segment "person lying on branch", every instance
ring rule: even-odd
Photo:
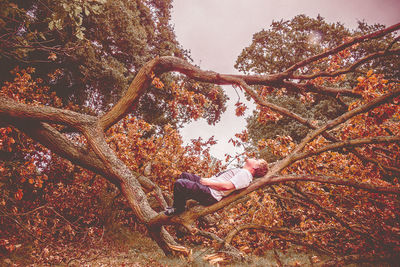
[[[249,186],[253,178],[263,177],[268,171],[268,163],[262,159],[247,158],[243,167],[230,169],[219,173],[211,178],[202,178],[194,174],[183,172],[174,184],[173,195],[174,198],[172,207],[168,207],[164,212],[167,216],[175,215],[181,213],[185,210],[186,201],[189,199],[193,199],[199,202],[199,204],[207,206],[215,203],[221,200],[223,197],[228,195],[235,190],[238,190]]]

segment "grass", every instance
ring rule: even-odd
[[[199,246],[193,248],[190,258],[166,257],[162,251],[152,239],[140,232],[116,225],[112,225],[106,232],[103,240],[91,248],[86,248],[88,253],[82,253],[75,255],[67,256],[65,261],[61,264],[51,266],[67,266],[75,267],[88,266],[92,267],[115,266],[152,267],[163,266],[169,266],[173,267],[178,266],[203,267],[218,266],[216,265],[210,265],[208,261],[204,260],[204,256],[215,253],[211,248],[206,248]],[[278,257],[283,266],[312,266],[312,258],[316,256],[320,260],[325,260],[327,259],[311,252],[306,252],[292,248],[286,252],[278,251]],[[29,254],[31,249],[28,245],[25,249],[18,250],[0,259],[0,266],[50,266],[49,263],[35,264],[29,261]],[[232,263],[228,263],[227,266],[238,267],[246,266],[259,267],[278,266],[277,258],[271,250],[266,252],[263,256],[247,255],[245,262]],[[390,265],[353,264],[347,266],[352,267],[388,266]]]

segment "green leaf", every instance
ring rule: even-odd
[[[63,3],[62,6],[63,7],[65,11],[70,11],[71,10],[71,6],[66,4],[67,3]]]
[[[78,31],[77,29],[76,36],[79,40],[83,40],[84,39],[84,35],[82,31],[79,29]]]
[[[89,9],[85,6],[84,8],[84,12],[87,17],[88,15],[89,17],[90,13]]]
[[[81,26],[83,22],[83,19],[80,15],[78,18],[77,25],[80,26]]]
[[[99,14],[100,10],[101,9],[99,5],[94,5],[92,6],[92,10],[95,14]]]
[[[77,6],[74,11],[75,16],[77,16],[81,14],[82,10],[83,9],[79,6]]]
[[[54,25],[58,30],[62,30],[62,28],[61,19],[57,20],[56,20],[54,24]]]
[[[44,34],[42,33],[44,32],[39,32],[39,36],[44,40],[46,40],[46,38]]]

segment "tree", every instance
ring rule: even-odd
[[[252,44],[244,49],[237,59],[235,67],[243,72],[262,74],[279,72],[308,57],[339,45],[344,39],[364,35],[383,28],[383,24],[369,25],[364,22],[360,22],[355,30],[346,29],[341,23],[327,23],[321,15],[314,19],[301,14],[290,20],[273,21],[269,30],[263,30],[254,34]],[[287,99],[280,95],[275,96],[276,91],[268,94],[268,101],[296,112],[303,117],[315,121],[327,122],[346,111],[346,102],[353,100],[345,98],[334,98],[320,95],[308,98],[306,104],[296,97],[291,97],[289,90]],[[298,143],[310,130],[295,120],[287,117],[277,121],[261,121],[260,112],[256,110],[252,116],[247,119],[247,128],[249,136],[249,147],[257,150],[257,143],[263,139],[273,138],[277,135],[289,135]],[[325,79],[325,85],[336,87],[355,86],[357,75],[366,74],[369,69],[374,69],[376,73],[384,73],[387,79],[398,79],[398,69],[400,62],[397,57],[384,57],[370,60],[368,64],[364,64],[358,67],[354,75],[348,74],[344,80],[331,82]],[[391,36],[383,38],[366,43],[360,44],[352,50],[353,61],[358,60],[365,56],[390,45],[393,40]],[[316,62],[301,70],[305,73],[312,73],[313,69],[324,69],[329,68],[326,62]],[[349,65],[353,62],[342,57],[343,66]],[[275,157],[264,151],[265,156],[274,159]]]
[[[356,88],[333,88],[325,85],[325,81],[331,83],[354,71],[360,65],[376,57],[398,56],[400,51],[397,42],[393,42],[387,47],[344,66],[340,65],[340,59],[349,57],[355,45],[391,35],[400,28],[399,24],[365,35],[349,39],[333,48],[299,61],[279,72],[267,75],[230,75],[202,70],[182,59],[171,56],[157,57],[147,62],[138,72],[124,95],[109,111],[99,117],[74,111],[47,106],[21,103],[5,96],[1,96],[0,107],[1,125],[10,125],[24,132],[54,152],[76,164],[101,175],[120,189],[139,221],[147,227],[151,236],[167,255],[177,251],[188,253],[187,249],[177,244],[163,226],[171,224],[183,225],[192,232],[196,232],[194,222],[201,217],[219,210],[247,195],[260,203],[259,207],[268,203],[278,208],[264,217],[252,216],[260,223],[269,222],[274,228],[264,224],[260,226],[245,224],[242,229],[258,228],[285,236],[277,242],[292,242],[328,253],[330,248],[339,249],[328,238],[350,245],[346,251],[342,246],[341,253],[346,256],[339,261],[370,260],[370,256],[375,257],[394,258],[397,252],[399,221],[395,219],[400,215],[399,201],[392,196],[400,194],[398,183],[399,163],[397,158],[399,147],[399,83],[389,82],[372,70],[364,77],[359,77]],[[272,118],[287,115],[313,130],[298,144],[294,144],[290,137],[283,136],[266,142],[282,159],[271,164],[269,173],[253,183],[247,188],[239,191],[210,206],[192,208],[180,215],[168,217],[155,211],[150,205],[139,176],[128,168],[106,141],[106,137],[112,137],[112,127],[126,117],[137,99],[144,94],[152,83],[158,84],[157,77],[167,72],[178,72],[196,81],[214,84],[231,84],[241,88]],[[347,112],[326,123],[316,124],[284,108],[268,102],[264,97],[265,91],[254,91],[252,85],[266,86],[306,94],[319,94],[336,97],[340,95],[355,98]],[[60,124],[81,135],[84,143],[74,143],[59,130]],[[310,74],[304,74],[300,71],[319,60],[333,69],[317,70]],[[371,224],[369,215],[375,219],[380,215],[388,215],[382,220]],[[228,239],[221,242],[228,246],[236,232],[231,232]],[[360,213],[345,208],[353,206],[359,207]],[[198,233],[221,240],[212,234],[198,231]],[[282,216],[278,225],[273,225],[277,215]],[[353,217],[360,219],[363,223],[355,223]],[[313,234],[320,234],[323,238],[319,239]],[[375,233],[379,225],[380,231]]]
[[[1,1],[0,6],[2,10],[0,25],[1,44],[0,51],[0,63],[2,74],[1,83],[12,78],[8,74],[17,66],[21,68],[31,67],[35,68],[35,75],[42,78],[64,103],[72,102],[97,114],[107,111],[117,102],[141,67],[148,61],[157,56],[174,56],[190,60],[189,52],[183,49],[178,42],[170,22],[171,1],[108,1],[104,0],[86,1],[40,1],[36,0],[22,1]],[[177,76],[166,74],[159,78],[166,86],[164,91],[153,84],[138,102],[134,114],[156,125],[163,126],[169,123],[177,127],[191,119],[186,112],[180,112],[171,117],[169,104],[174,97],[170,84],[173,80],[188,91],[207,98],[212,90],[217,90],[217,96],[199,117],[205,117],[211,124],[220,120],[220,110],[224,110],[226,99],[221,89],[199,84],[195,86]],[[51,78],[46,76],[58,70],[57,75]],[[176,102],[179,108],[185,110],[186,106]]]
[[[328,23],[319,14],[316,19],[308,17],[304,15],[299,15],[290,20],[273,21],[269,30],[262,30],[253,35],[253,41],[251,45],[243,49],[236,62],[235,67],[240,71],[247,73],[254,73],[258,74],[271,73],[278,73],[283,71],[297,62],[304,60],[311,56],[340,45],[346,39],[353,38],[368,34],[386,27],[380,24],[370,25],[359,20],[358,27],[354,30],[347,29],[340,22],[334,23]],[[343,58],[342,66],[350,66],[353,62],[361,59],[370,53],[373,58],[366,59],[370,63],[353,66],[358,68],[356,73],[364,72],[365,73],[371,68],[379,70],[390,78],[398,79],[398,70],[399,60],[395,57],[381,58],[371,54],[375,51],[380,50],[394,42],[394,36],[391,35],[364,43],[359,43],[357,47],[353,47],[352,60],[347,60]],[[304,74],[309,74],[314,72],[316,68],[326,69],[328,67],[327,62],[317,61],[300,70]],[[348,75],[348,82],[354,84],[353,78],[357,78],[357,73],[356,76]],[[339,86],[344,84],[336,81],[334,85]]]

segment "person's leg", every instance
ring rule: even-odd
[[[178,180],[180,179],[184,179],[189,180],[195,182],[199,182],[201,178],[198,176],[197,175],[185,172],[182,172],[178,179]]]
[[[186,179],[178,179],[174,185],[174,202],[173,206],[178,213],[184,211],[185,206],[188,199],[193,199],[197,201],[203,205],[210,205],[218,201],[211,195],[210,188],[206,186],[194,181]]]
[[[176,180],[174,184],[173,195],[173,208],[175,208],[178,212],[182,212],[184,209],[186,202],[189,198],[188,197],[190,194],[190,188],[192,187],[189,182],[198,182],[200,181],[200,177],[196,175],[190,173],[184,172],[182,172],[177,181]]]

